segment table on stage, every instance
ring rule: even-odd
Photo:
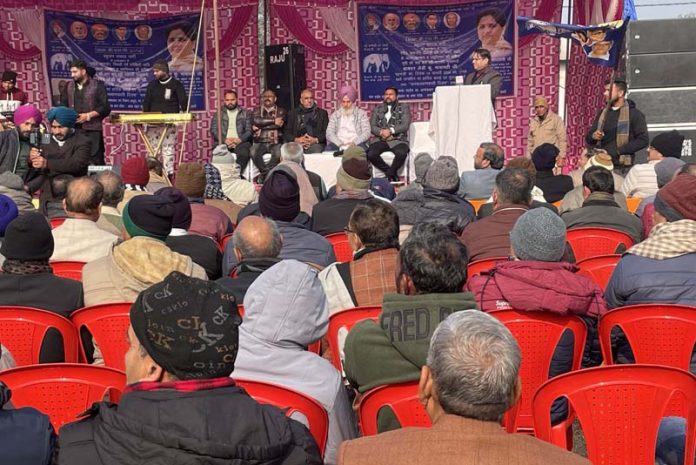
[[[130,114],[116,113],[112,113],[110,119],[111,123],[116,124],[133,125],[140,136],[145,146],[150,157],[157,158],[168,131],[172,125],[191,122],[195,120],[194,114],[190,113],[134,113]],[[148,124],[157,125],[166,125],[160,136],[157,144],[153,146],[148,139],[143,130],[143,126]]]
[[[457,159],[459,171],[474,170],[473,161],[475,153],[481,142],[493,142],[493,130],[496,119],[495,112],[490,100],[490,84],[474,85],[440,86],[435,89],[429,131],[436,144],[436,156],[449,155]]]

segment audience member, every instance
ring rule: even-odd
[[[102,185],[90,177],[83,177],[71,181],[68,185],[64,205],[67,217],[63,223],[52,231],[55,246],[51,261],[73,261],[88,262],[108,255],[113,245],[118,242],[119,237],[99,228],[96,223],[100,215],[100,206],[104,191]]]
[[[237,264],[235,269],[228,275],[216,281],[232,291],[238,302],[243,302],[248,288],[261,274],[280,261],[279,256],[283,243],[279,229],[273,220],[257,216],[248,216],[239,223],[232,237],[233,250]]]
[[[401,188],[399,192],[409,191],[414,189],[422,191],[424,179],[428,169],[433,164],[433,159],[429,153],[425,152],[421,152],[416,155],[414,159],[414,169],[415,179],[409,184]]]
[[[614,166],[609,155],[604,151],[600,149],[592,149],[593,154],[585,163],[582,168],[574,171],[569,174],[573,180],[574,188],[564,196],[559,207],[559,212],[562,213],[580,208],[584,201],[584,194],[583,175],[586,170],[591,167],[600,167],[612,172],[614,190],[613,199],[624,210],[628,209],[625,195],[620,192],[620,188],[624,178],[614,172]],[[576,185],[576,180],[573,176],[579,173],[579,183]]]
[[[150,177],[148,165],[146,158],[139,156],[132,156],[121,163],[121,177],[124,184],[124,193],[123,198],[119,203],[117,208],[122,213],[125,206],[130,199],[139,195],[149,194],[146,187],[149,182]]]
[[[383,172],[389,181],[399,181],[398,173],[406,160],[410,149],[408,143],[408,133],[411,122],[411,113],[409,105],[398,101],[398,90],[394,87],[387,87],[384,92],[384,101],[374,108],[370,120],[371,130],[373,137],[367,152],[367,158],[373,166]],[[388,151],[392,152],[394,156],[391,166],[385,162],[381,155]]]
[[[102,199],[101,214],[97,224],[108,222],[119,231],[119,236],[122,236],[124,228],[121,212],[117,208],[119,204],[123,199],[125,191],[125,186],[120,175],[112,170],[105,170],[97,174],[95,178],[98,183],[102,185],[104,191]]]
[[[37,130],[38,126],[42,121],[42,113],[33,105],[22,105],[15,110],[13,116],[14,128],[6,130],[0,130],[0,174],[8,172],[18,175],[23,180],[31,167],[31,163],[29,163],[29,155],[31,147],[30,142],[31,133]],[[4,118],[0,114],[0,120]]]
[[[220,174],[220,180],[223,194],[234,203],[242,207],[257,201],[258,197],[254,184],[244,179],[239,166],[235,161],[233,154],[226,150],[218,150],[213,150],[212,163],[218,170]]]
[[[327,150],[331,151],[344,150],[349,147],[356,145],[361,147],[366,151],[371,132],[370,122],[366,111],[356,106],[357,92],[352,86],[346,84],[339,91],[340,108],[339,108],[331,114],[326,131]]]
[[[285,143],[294,142],[298,144],[304,149],[304,153],[319,153],[323,152],[326,142],[326,132],[329,120],[327,111],[318,107],[314,98],[314,92],[310,89],[304,89],[300,95],[299,105],[288,112],[287,121],[285,126],[283,139]]]
[[[18,216],[19,212],[15,203],[10,197],[0,194],[0,248],[4,239],[6,229],[10,222],[14,220]],[[4,256],[0,253],[0,267],[4,261]]]
[[[582,207],[562,214],[562,218],[568,229],[583,227],[603,227],[622,231],[630,235],[637,244],[642,238],[642,225],[638,217],[622,208],[614,201],[614,189],[613,178],[610,172],[604,168],[595,166],[587,169],[583,175],[583,192],[584,200]]]
[[[370,167],[365,156],[364,150],[357,146],[344,150],[342,163],[337,172],[336,195],[315,205],[313,211],[311,226],[312,231],[324,236],[329,234],[343,231],[347,224],[354,207],[373,197],[369,190],[371,178]]]
[[[395,209],[386,202],[376,199],[372,199],[356,206],[351,215],[346,231],[353,253],[353,260],[345,263],[335,263],[327,267],[318,275],[326,294],[331,315],[340,310],[360,306],[381,305],[385,293],[397,292],[394,278],[399,251],[399,218]]]
[[[195,234],[189,234],[192,217],[191,206],[186,196],[178,189],[171,187],[164,187],[154,194],[167,200],[175,207],[175,211],[172,222],[172,229],[165,241],[168,247],[173,251],[189,257],[206,271],[208,279],[214,280],[221,277],[221,265],[222,255],[215,241],[207,237]]]
[[[28,212],[35,212],[36,210],[32,202],[32,197],[24,188],[24,183],[21,178],[17,175],[8,171],[6,172],[0,173],[0,194],[5,195],[11,198],[21,213]]]
[[[678,175],[686,164],[680,159],[668,157],[662,160],[655,165],[655,170],[657,177],[657,182],[658,188],[661,188]],[[642,199],[636,210],[636,215],[640,217],[643,228],[643,237],[647,237],[654,226],[653,215],[655,211],[654,204],[655,195],[653,195]],[[696,175],[696,173],[691,173],[692,175]]]
[[[204,193],[204,204],[217,208],[223,212],[228,218],[232,224],[237,222],[238,215],[242,208],[241,206],[234,203],[226,196],[222,188],[221,175],[219,170],[211,163],[206,162],[203,165],[206,183]]]
[[[280,159],[280,146],[282,142],[282,134],[286,119],[287,110],[276,105],[277,96],[274,91],[270,89],[266,89],[261,96],[261,105],[253,110],[252,119],[253,143],[251,151],[252,160],[260,173],[257,180],[262,183],[270,170],[277,165]],[[267,164],[264,160],[263,155],[270,152],[271,158]]]
[[[624,194],[628,197],[633,197],[644,198],[655,194],[658,189],[655,167],[658,162],[668,157],[680,159],[681,155],[684,138],[678,131],[674,130],[669,132],[659,134],[654,137],[651,143],[648,147],[648,159],[647,163],[634,165],[627,174],[621,189]]]
[[[325,464],[336,464],[336,451],[341,442],[357,436],[356,425],[350,403],[339,372],[324,358],[305,349],[308,345],[321,339],[328,330],[329,311],[325,294],[317,276],[317,271],[308,265],[295,260],[285,260],[268,269],[251,284],[244,299],[244,324],[240,327],[238,356],[236,362],[234,374],[238,378],[257,380],[283,386],[306,395],[319,402],[328,414],[328,435],[324,459]]]
[[[534,109],[534,115],[529,121],[529,130],[527,140],[527,149],[526,156],[530,157],[534,150],[539,146],[545,143],[549,143],[559,148],[559,158],[565,158],[567,145],[566,128],[564,123],[559,115],[550,110],[548,100],[542,96],[536,96],[533,101]]]
[[[428,345],[435,327],[450,314],[457,311],[476,308],[473,295],[462,290],[466,280],[467,255],[465,246],[444,226],[425,223],[415,226],[400,250],[396,276],[397,294],[385,294],[379,319],[380,323],[369,320],[358,322],[351,330],[346,340],[344,369],[348,380],[361,394],[377,386],[418,380],[421,369],[425,363]],[[383,409],[378,418],[379,432],[396,427],[398,422],[389,409]]]
[[[308,430],[275,407],[257,403],[231,378],[239,345],[239,327],[241,321],[233,296],[218,284],[202,281],[174,272],[139,294],[130,311],[130,324],[127,334],[129,347],[125,357],[127,389],[117,404],[103,402],[93,405],[86,418],[61,428],[59,449],[54,464],[87,463],[91,464],[151,462],[190,463],[256,462],[286,464],[321,464],[318,449]]]
[[[238,95],[236,91],[231,89],[224,92],[224,106],[219,110],[220,116],[220,127],[218,131],[218,115],[214,114],[211,120],[211,127],[210,132],[216,146],[221,148],[221,157],[229,155],[234,158],[241,172],[245,170],[249,162],[252,139],[252,115],[250,111],[238,105]]]
[[[462,172],[461,177],[458,195],[466,199],[488,199],[492,194],[495,184],[495,178],[502,168],[505,160],[503,149],[498,144],[485,142],[480,145],[474,156],[474,170]]]
[[[162,188],[171,186],[171,183],[164,171],[164,167],[161,161],[153,157],[149,156],[146,157],[149,174],[148,182],[144,189],[148,192],[155,192]]]
[[[327,193],[325,184],[321,176],[316,173],[306,170],[304,166],[304,156],[302,148],[299,144],[293,143],[292,142],[281,145],[281,165],[284,162],[294,162],[297,166],[291,164],[293,167],[293,171],[298,171],[298,168],[302,170],[307,175],[310,184],[318,202],[327,199]],[[296,177],[299,185],[301,174]],[[302,189],[301,187],[301,198],[302,196]],[[309,196],[311,201],[311,196]]]
[[[45,202],[40,206],[40,210],[45,213],[49,219],[60,218],[66,218],[67,214],[64,207],[64,200],[66,196],[68,184],[75,178],[72,175],[67,174],[63,175],[58,175],[51,180],[51,189],[53,194],[53,198]]]
[[[374,465],[402,463],[449,465],[497,465],[504,464],[528,465],[546,463],[562,465],[590,465],[588,460],[528,435],[505,433],[500,424],[503,414],[518,401],[520,393],[519,371],[521,360],[520,349],[515,339],[506,327],[490,315],[474,310],[465,310],[451,315],[441,322],[434,331],[419,377],[418,396],[433,424],[432,428],[408,428],[346,442],[339,448],[338,463],[342,465]]]
[[[574,187],[582,186],[582,175],[586,169],[592,166],[601,166],[611,171],[614,179],[615,190],[619,191],[623,183],[624,177],[618,174],[614,169],[614,165],[610,155],[604,150],[592,147],[590,148],[583,148],[578,161],[578,168],[570,172],[569,175],[572,178]]]
[[[300,191],[300,210],[310,216],[312,216],[312,212],[314,207],[318,202],[317,190],[310,180],[309,173],[303,168],[301,164],[304,158],[302,146],[296,142],[286,142],[281,147],[281,161],[274,170],[281,170],[285,171],[293,177],[297,181]],[[322,190],[320,186],[318,190]]]
[[[140,291],[160,281],[173,271],[177,271],[186,275],[202,279],[206,279],[206,272],[189,257],[172,251],[164,242],[170,233],[176,209],[170,201],[159,196],[143,195],[132,198],[123,210],[124,234],[125,241],[113,247],[107,256],[86,264],[83,270],[83,280],[85,305],[119,302],[133,302]]]
[[[505,168],[496,177],[496,185],[493,195],[493,206],[494,210],[492,214],[466,227],[461,238],[468,251],[470,261],[499,257],[507,257],[510,249],[510,241],[509,234],[518,219],[530,209],[531,193],[533,185],[533,180],[527,171],[517,168]]]
[[[559,149],[551,144],[545,143],[536,148],[532,154],[532,160],[536,169],[536,184],[544,193],[544,197],[548,203],[552,203],[561,200],[565,194],[573,189],[572,179],[566,175],[555,175],[553,171],[559,151]]]
[[[221,209],[204,204],[204,196],[206,185],[206,180],[205,171],[203,165],[195,162],[179,163],[177,174],[175,181],[175,187],[185,194],[188,198],[191,205],[192,215],[192,220],[188,231],[193,234],[197,234],[208,237],[219,243],[225,235],[233,231],[232,223],[227,215]]]

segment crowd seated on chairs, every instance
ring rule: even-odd
[[[389,89],[373,123],[373,135],[384,140],[373,146],[342,144],[338,153],[335,195],[325,195],[324,179],[303,167],[307,159],[299,133],[273,149],[282,156],[264,169],[261,188],[242,178],[235,153],[217,146],[210,163],[180,163],[173,185],[147,157],[131,156],[121,164],[121,173],[104,171],[95,178],[54,176],[51,204],[32,205],[15,172],[0,173],[0,340],[1,346],[0,383],[0,443],[15,442],[16,457],[0,446],[0,463],[26,463],[20,453],[46,464],[54,446],[53,411],[64,408],[61,423],[77,420],[92,401],[99,401],[82,419],[61,428],[55,463],[226,462],[230,461],[291,464],[468,463],[589,463],[582,457],[541,442],[531,436],[571,449],[570,425],[585,413],[571,409],[575,394],[593,383],[592,376],[619,376],[614,368],[594,370],[595,365],[642,363],[671,366],[651,373],[678,373],[679,389],[692,393],[696,363],[690,329],[679,329],[669,307],[659,307],[640,323],[650,337],[636,337],[632,327],[618,323],[610,316],[649,310],[638,304],[680,304],[679,322],[691,329],[696,312],[696,168],[677,159],[681,135],[655,136],[651,150],[668,158],[636,169],[657,177],[657,193],[641,202],[642,223],[632,210],[640,200],[615,195],[614,155],[594,149],[573,177],[557,174],[557,147],[541,143],[529,157],[508,158],[502,146],[483,141],[474,156],[476,169],[462,174],[454,158],[421,153],[414,158],[415,180],[402,188],[398,172],[410,149],[402,132],[392,139],[386,111],[398,111],[401,124],[408,120],[408,106],[396,102],[397,90]],[[693,438],[693,415],[680,407],[679,398],[657,413],[667,418],[649,431],[647,455],[661,465],[676,465],[675,457],[691,457],[682,438]],[[61,396],[78,385],[76,372],[86,370],[123,380],[111,389],[95,389],[66,406],[15,383],[19,375],[61,385]],[[74,279],[60,278],[50,260],[87,262]],[[99,328],[85,316],[99,304],[110,304],[110,322]],[[586,456],[593,461],[603,452],[585,418],[578,427],[588,431]],[[565,196],[577,204],[561,216],[553,204]],[[42,413],[9,406],[6,389],[15,390],[16,407],[36,406]],[[330,234],[339,234],[346,255],[335,252]],[[639,418],[628,418],[623,432],[637,431]],[[396,147],[396,160],[390,167],[381,156]],[[387,392],[402,397],[374,408]],[[340,116],[349,116],[355,98],[348,97]],[[32,325],[30,312],[54,323]],[[388,179],[375,180],[376,167],[385,169]],[[665,354],[662,339],[668,339],[675,353]],[[654,379],[654,389],[663,389],[669,380]],[[401,415],[398,405],[410,405],[411,415]],[[48,370],[67,374],[49,381]],[[0,164],[8,161],[0,143]],[[584,181],[573,192],[573,179]]]

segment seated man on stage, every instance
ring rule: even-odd
[[[382,171],[391,182],[399,181],[398,172],[406,160],[410,149],[408,142],[408,132],[411,121],[411,114],[409,105],[398,101],[398,90],[394,87],[386,87],[384,94],[384,101],[373,110],[370,121],[371,131],[375,138],[369,146],[367,153],[368,160],[378,169]],[[390,167],[382,158],[382,154],[388,151],[394,152],[394,158]]]
[[[185,90],[180,81],[170,75],[168,63],[164,60],[157,60],[152,67],[154,79],[148,84],[143,105],[143,112],[176,113],[187,111],[187,98]],[[174,172],[174,149],[176,141],[176,131],[168,129],[168,125],[164,125],[148,125],[146,133],[150,146],[154,148],[159,146],[163,131],[167,131],[165,136],[161,143],[162,161],[169,176]]]
[[[354,145],[358,145],[367,151],[367,143],[370,137],[370,127],[369,118],[366,111],[360,108],[355,104],[357,99],[357,92],[351,85],[346,85],[339,90],[340,108],[331,114],[326,132],[327,145],[326,149],[332,151],[343,150]]]
[[[2,74],[0,81],[0,113],[0,123],[5,124],[8,122],[7,117],[9,117],[16,108],[27,103],[27,94],[18,88],[16,87],[17,73],[10,70],[5,70]]]
[[[253,111],[252,123],[253,137],[253,144],[251,154],[253,162],[260,172],[260,174],[257,180],[262,183],[269,171],[279,163],[280,159],[280,148],[282,144],[282,133],[287,113],[286,109],[276,106],[277,96],[273,90],[267,88],[262,95],[262,104]],[[267,165],[263,159],[263,155],[269,152],[271,155],[271,159]]]
[[[249,161],[252,137],[251,120],[251,113],[247,110],[238,105],[238,98],[236,90],[226,90],[224,94],[224,107],[220,110],[221,115],[220,131],[218,135],[217,120],[217,114],[213,115],[211,126],[211,134],[216,145],[220,145],[224,143],[227,147],[228,151],[236,155],[236,162],[240,168],[240,172],[243,173]],[[236,123],[230,124],[231,120]]]
[[[475,50],[472,56],[472,60],[474,72],[467,75],[464,82],[465,85],[471,85],[490,84],[491,88],[491,97],[492,103],[495,107],[495,100],[500,91],[502,83],[502,76],[494,69],[490,66],[491,60],[491,53],[486,49],[480,48]]]
[[[327,111],[318,107],[311,89],[304,89],[300,95],[300,105],[292,110],[288,114],[288,121],[285,127],[284,142],[296,142],[302,146],[305,153],[322,153],[326,145],[326,133],[328,122],[328,115]]]

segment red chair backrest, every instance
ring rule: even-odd
[[[605,290],[613,271],[621,257],[619,254],[611,254],[592,257],[581,260],[576,263],[580,270],[580,274],[584,275],[591,279],[604,290]]]
[[[389,407],[394,413],[402,427],[414,426],[421,427],[431,427],[431,421],[418,397],[418,382],[411,382],[385,386],[381,386],[373,389],[364,394],[358,406],[358,414],[360,426],[363,436],[374,435],[378,434],[377,422],[379,410],[383,407]]]
[[[49,220],[50,222],[51,228],[54,229],[61,225],[65,222],[66,218],[53,218]]]
[[[363,306],[339,311],[330,316],[329,321],[329,327],[327,332],[328,344],[331,351],[332,358],[332,362],[337,369],[342,372],[341,352],[342,347],[339,346],[338,333],[341,328],[345,328],[349,331],[356,323],[363,320],[370,319],[377,321],[381,313],[381,306]]]
[[[86,307],[75,312],[71,315],[71,319],[79,334],[83,327],[89,331],[101,351],[106,366],[125,371],[124,359],[128,346],[126,335],[130,323],[129,314],[132,303],[113,303]],[[83,361],[88,360],[83,344],[80,344],[80,350]]]
[[[342,232],[337,233],[329,234],[324,237],[332,244],[336,258],[338,262],[349,262],[353,260],[353,251],[351,247],[346,234]]]
[[[611,332],[614,327],[619,326],[624,333],[631,347],[636,363],[661,365],[675,367],[689,371],[691,356],[696,340],[696,307],[666,304],[641,304],[614,309],[602,316],[599,326],[599,334],[603,357],[605,364],[613,364],[611,341]]]
[[[309,424],[308,427],[317,444],[323,457],[327,440],[328,432],[328,416],[326,411],[320,403],[313,399],[299,392],[280,386],[259,381],[244,380],[235,378],[235,382],[247,391],[248,394],[258,402],[264,404],[270,404],[282,409],[286,416],[290,417],[296,412],[302,414],[307,420]]]
[[[53,270],[53,274],[62,277],[72,279],[77,281],[81,281],[82,275],[82,270],[85,264],[84,262],[72,261],[57,261],[49,263]]]
[[[111,368],[80,364],[43,364],[12,369],[0,372],[0,378],[12,391],[12,402],[15,407],[33,407],[48,415],[56,431],[64,424],[77,420],[78,415],[82,413],[94,403],[101,400],[107,392],[111,402],[118,402],[126,384],[126,378],[124,373]]]
[[[219,246],[219,247],[223,253],[224,253],[227,243],[232,239],[233,235],[233,233],[228,233],[223,236],[220,241]]]
[[[583,227],[581,228],[574,228],[567,231],[567,240],[573,252],[576,262],[592,257],[617,253],[617,250],[622,243],[626,250],[631,247],[634,243],[633,239],[627,233],[609,228],[591,227]]]
[[[467,275],[469,278],[473,276],[478,275],[493,268],[497,263],[502,261],[506,261],[509,259],[506,257],[493,257],[493,258],[478,260],[471,262],[467,265]]]
[[[540,439],[559,445],[553,438],[549,412],[551,405],[556,398],[563,397],[567,398],[582,426],[589,460],[595,465],[616,465],[653,464],[655,460],[655,447],[660,420],[668,413],[675,397],[691,400],[680,403],[681,414],[687,419],[685,464],[694,464],[694,443],[696,439],[696,386],[696,378],[689,373],[675,368],[649,365],[623,365],[587,369],[565,374],[554,378],[541,386],[534,395],[533,404],[535,435]]]
[[[571,370],[579,370],[586,339],[587,331],[585,324],[580,318],[572,315],[563,316],[545,312],[536,312],[509,310],[490,312],[490,314],[500,320],[514,336],[517,341],[521,351],[522,361],[520,368],[520,376],[522,387],[521,396],[519,401],[516,421],[512,418],[506,418],[507,424],[512,424],[517,431],[529,431],[533,428],[532,411],[532,397],[537,388],[542,384],[547,381],[553,353],[565,330],[570,330],[574,335],[574,346]]]
[[[1,306],[0,311],[0,340],[11,352],[18,366],[38,364],[41,346],[47,331],[52,328],[60,332],[63,340],[64,352],[64,360],[68,363],[74,363],[78,361],[78,340],[77,333],[72,323],[67,319],[53,312],[26,307],[19,307]]]

